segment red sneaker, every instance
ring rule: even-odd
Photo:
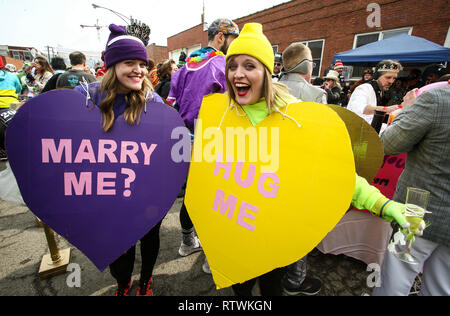
[[[151,294],[153,294],[151,286],[152,286],[152,279],[151,277],[148,281],[144,282],[140,281],[139,284],[139,288],[137,294],[137,296],[154,296]]]
[[[127,285],[128,286],[123,287],[118,284],[116,291],[115,296],[129,296],[130,287],[131,287],[132,280],[130,280]]]

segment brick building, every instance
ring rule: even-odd
[[[16,68],[16,70],[18,70],[22,69],[23,65],[24,62],[21,60],[9,57],[10,56],[0,56],[0,59],[2,59],[4,65],[11,64],[15,66]]]
[[[13,58],[17,60],[27,61],[32,61],[34,57],[32,56],[37,54],[38,52],[35,48],[29,47],[12,46],[4,45],[0,45],[0,56],[3,56]]]
[[[155,62],[155,64],[157,64],[167,59],[168,59],[168,53],[167,46],[159,46],[153,43],[147,46],[147,51],[149,58],[153,59]]]
[[[24,61],[33,61],[33,55],[36,55],[40,53],[39,51],[32,47],[11,46],[5,45],[0,45],[0,57],[5,65],[7,64],[11,64],[15,66],[17,70],[21,69],[23,65]]]
[[[242,30],[244,23],[257,22],[263,24],[264,32],[273,45],[275,51],[281,52],[292,43],[301,42],[310,47],[317,66],[314,71],[314,75],[323,74],[325,68],[331,65],[333,56],[337,53],[353,49],[366,44],[404,33],[421,37],[441,45],[450,45],[449,37],[450,11],[448,5],[448,0],[413,1],[409,0],[379,0],[375,2],[371,0],[295,0],[234,20]],[[171,58],[178,58],[181,49],[188,53],[207,44],[207,34],[201,24],[192,28],[168,38],[168,51]],[[379,18],[377,22],[377,12]]]

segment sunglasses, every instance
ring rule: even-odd
[[[280,63],[276,63],[273,65],[278,66],[282,66],[282,64]]]

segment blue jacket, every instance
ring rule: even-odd
[[[22,91],[22,87],[16,75],[0,69],[0,108],[8,108],[12,102],[18,102],[17,94],[20,94]]]

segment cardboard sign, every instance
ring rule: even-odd
[[[386,155],[384,158],[383,164],[375,178],[372,184],[380,190],[387,198],[392,199],[395,193],[396,188],[398,180],[404,169],[406,163],[407,153],[403,153],[396,155]]]
[[[215,94],[204,99],[197,124],[185,202],[206,254],[217,288],[222,288],[243,282],[299,260],[312,250],[340,220],[351,203],[355,184],[355,169],[350,139],[345,124],[333,110],[326,106],[314,103],[296,103],[282,109],[290,118],[275,112],[254,128],[240,107],[227,109],[229,102],[227,95]]]
[[[383,195],[390,199],[393,199],[395,193],[398,180],[404,169],[406,163],[407,153],[404,153],[396,155],[385,155],[382,165],[371,184],[372,185],[378,188]],[[371,212],[368,210],[361,210],[354,208],[354,210],[361,211],[367,213]]]
[[[358,175],[366,179],[368,183],[371,183],[374,179],[383,163],[384,153],[384,149],[379,136],[373,128],[361,117],[352,111],[336,105],[326,105],[335,111],[345,123],[351,140],[355,162],[356,171]]]
[[[24,200],[31,211],[47,225],[83,252],[100,270],[104,269],[139,240],[156,224],[163,219],[175,200],[187,174],[188,162],[175,163],[171,158],[171,150],[176,140],[171,139],[172,130],[184,125],[176,111],[161,103],[147,103],[147,113],[143,113],[139,123],[131,127],[121,116],[116,119],[113,129],[108,133],[102,130],[102,115],[96,106],[86,107],[86,98],[79,93],[69,90],[56,90],[41,95],[27,102],[17,113],[8,127],[6,144],[10,163]]]

